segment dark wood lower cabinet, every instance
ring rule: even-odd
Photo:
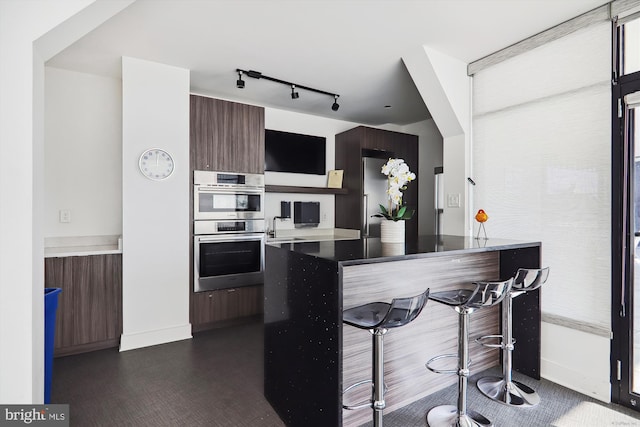
[[[118,254],[106,254],[104,255],[78,256],[55,258],[45,258],[45,287],[61,288],[56,316],[54,356],[62,356],[118,346],[122,329],[122,256]]]
[[[258,316],[263,313],[263,285],[258,286],[253,286],[236,288],[194,293],[193,298],[192,328],[194,332],[245,322]]]

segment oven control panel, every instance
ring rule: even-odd
[[[265,225],[264,220],[231,220],[227,221],[203,220],[201,221],[194,221],[194,234],[196,235],[238,233],[263,233],[265,230]]]

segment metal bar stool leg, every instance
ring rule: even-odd
[[[467,394],[469,370],[469,313],[462,310],[459,314],[458,353],[458,396],[457,407],[452,405],[443,405],[435,407],[428,412],[427,416],[427,420],[429,427],[489,427],[493,425],[486,417],[474,411],[467,411]]]
[[[503,378],[494,376],[484,377],[477,381],[477,386],[482,393],[493,400],[512,406],[527,407],[531,407],[537,405],[540,401],[540,396],[532,389],[523,383],[512,380],[512,354],[515,342],[513,338],[512,313],[513,299],[514,295],[509,295],[503,300],[502,317],[502,321],[503,341],[501,346],[503,359],[502,368]]]
[[[388,331],[385,329],[377,329],[372,331],[373,351],[372,369],[373,387],[372,406],[374,427],[383,427],[383,410],[385,409],[386,405],[384,398],[384,346],[383,342],[384,334]]]
[[[348,309],[343,312],[343,323],[369,331],[372,335],[372,372],[371,379],[360,381],[343,390],[343,409],[350,410],[368,407],[372,409],[374,427],[383,427],[383,412],[386,406],[385,398],[386,388],[384,381],[384,336],[389,328],[397,328],[408,324],[416,319],[428,301],[429,289],[415,297],[400,298],[394,298],[391,304],[383,302],[375,302],[366,304]],[[369,400],[354,404],[345,404],[344,399],[346,393],[358,387],[372,382],[371,395]]]

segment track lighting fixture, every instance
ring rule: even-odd
[[[239,78],[237,81],[237,88],[244,88],[245,83],[242,79],[243,74],[249,77],[257,79],[263,79],[286,85],[291,88],[291,99],[299,99],[299,93],[295,89],[302,89],[334,97],[334,101],[331,107],[332,111],[336,111],[340,108],[337,102],[339,95],[321,90],[271,77],[265,75],[258,71],[237,69]]]
[[[236,83],[237,87],[241,89],[245,87],[245,83],[242,79],[242,71],[238,70],[238,79]]]
[[[337,100],[339,96],[340,95],[334,95],[334,102],[331,107],[331,108],[333,111],[337,111],[339,108],[339,103],[338,105]]]

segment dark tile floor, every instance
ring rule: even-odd
[[[52,403],[70,403],[71,426],[149,426],[278,427],[285,426],[263,396],[263,341],[262,324],[254,324],[209,331],[195,335],[194,339],[124,352],[112,349],[55,359],[52,383]]]
[[[148,426],[281,427],[285,426],[263,396],[263,328],[260,322],[199,333],[192,339],[120,353],[114,349],[55,359],[52,386],[52,403],[70,403],[71,427],[100,426]],[[534,408],[514,408],[488,400],[474,386],[475,378],[487,374],[500,374],[500,367],[494,367],[471,378],[468,394],[470,409],[478,410],[495,422],[495,427],[579,427],[640,426],[640,413],[615,405],[603,403],[545,380],[537,381],[514,373],[514,377],[538,390],[542,398],[540,405]],[[453,385],[396,411],[385,414],[385,427],[425,427],[427,409],[440,404],[456,404],[457,386]]]

